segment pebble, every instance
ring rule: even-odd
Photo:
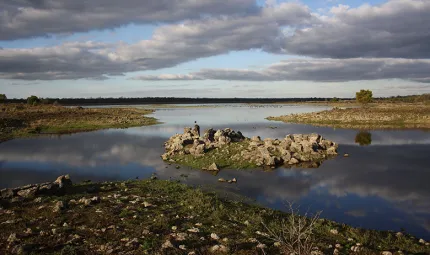
[[[186,246],[184,245],[179,245],[179,249],[184,250],[186,250]]]
[[[268,247],[264,244],[260,243],[257,245],[257,248],[262,249],[264,249]]]
[[[338,234],[338,230],[336,229],[332,229],[331,228],[330,233],[337,235]]]
[[[215,240],[219,240],[220,239],[218,235],[214,233],[211,233],[211,239]]]
[[[187,232],[198,233],[199,231],[199,229],[197,228],[192,228],[187,230],[189,231]]]
[[[226,253],[228,252],[228,248],[226,246],[222,245],[214,245],[211,249],[210,248],[211,252],[219,252]]]
[[[381,252],[381,255],[391,255],[393,254],[389,251],[385,251]]]
[[[419,239],[419,243],[424,244],[426,243],[424,239]]]
[[[164,249],[173,248],[173,244],[169,241],[171,240],[166,240],[164,244],[163,242],[162,249]]]

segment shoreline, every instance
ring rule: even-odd
[[[76,107],[72,108],[68,107],[49,105],[40,105],[32,106],[24,104],[2,104],[0,107],[2,110],[0,113],[0,142],[17,138],[36,137],[41,135],[70,134],[81,132],[86,132],[114,128],[126,128],[144,126],[159,124],[158,120],[152,117],[145,116],[154,112],[154,110],[148,109],[126,108],[88,108]]]
[[[317,112],[297,114],[293,114],[281,116],[270,116],[265,119],[275,121],[281,121],[286,123],[307,124],[315,126],[350,129],[371,130],[415,129],[430,130],[430,105],[417,103],[413,104],[409,103],[373,103],[367,107],[345,108],[335,108],[328,110]]]
[[[301,233],[309,239],[309,243],[302,243],[303,247],[311,245],[312,254],[332,254],[336,250],[342,254],[357,251],[369,254],[380,254],[385,251],[394,254],[409,253],[422,254],[430,252],[430,245],[425,241],[403,232],[381,231],[357,228],[309,215],[308,218],[259,206],[222,198],[213,193],[190,187],[175,181],[157,180],[155,175],[151,179],[134,181],[72,184],[69,178],[62,175],[55,183],[44,183],[57,193],[50,194],[46,188],[43,195],[35,194],[22,189],[16,192],[26,197],[15,196],[3,202],[0,212],[0,223],[2,227],[0,234],[0,252],[7,254],[13,251],[31,251],[35,254],[71,254],[64,252],[107,254],[194,254],[209,254],[264,254],[282,254],[290,241],[286,239],[277,240],[276,233],[288,229],[299,221],[313,224],[308,232]],[[27,189],[34,189],[34,185],[27,185]],[[8,193],[2,189],[2,196]],[[294,205],[291,212],[295,212]]]

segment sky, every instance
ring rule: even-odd
[[[10,98],[23,98],[33,95],[44,97],[288,97],[354,97],[357,90],[370,88],[377,97],[430,93],[430,0],[300,0],[287,1],[279,0],[121,0],[13,0],[0,0],[0,92]]]

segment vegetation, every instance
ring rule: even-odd
[[[241,155],[242,151],[249,146],[249,141],[244,141],[240,142],[231,143],[222,147],[211,150],[206,152],[204,156],[198,157],[190,154],[182,155],[177,155],[172,157],[175,163],[191,167],[195,169],[202,169],[208,167],[216,161],[217,166],[221,168],[241,169],[256,168],[258,166],[242,157],[237,157],[237,155]]]
[[[4,102],[8,99],[7,98],[5,94],[0,94],[0,103]]]
[[[372,91],[368,90],[361,90],[358,92],[356,92],[356,100],[361,104],[368,105],[371,101],[372,103],[373,95]]]
[[[143,116],[154,112],[150,110],[121,108],[86,109],[81,107],[73,108],[69,108],[51,105],[15,104],[6,104],[1,106],[2,110],[0,113],[0,141],[21,137],[33,136],[43,134],[60,134],[87,131],[110,128],[123,128],[148,125],[157,124],[156,119]]]
[[[356,135],[355,139],[355,143],[357,143],[361,146],[363,146],[370,145],[372,141],[372,137],[371,133],[370,133],[366,131],[361,131]]]
[[[312,254],[332,254],[336,248],[340,254],[349,254],[358,242],[361,250],[356,254],[379,254],[383,251],[396,252],[400,250],[405,254],[429,254],[430,246],[420,243],[418,239],[406,233],[398,233],[355,228],[323,219],[318,219],[318,215],[307,217],[286,213],[241,202],[224,199],[213,193],[196,188],[191,188],[175,181],[143,180],[112,183],[89,183],[76,185],[63,196],[47,196],[3,203],[0,212],[0,254],[11,254],[13,250],[36,254],[188,254],[252,254],[288,254],[300,251],[304,254],[313,249]],[[59,201],[63,201],[64,208],[58,211],[52,210]],[[85,200],[92,201],[86,204]]]
[[[302,124],[310,124],[318,126],[325,126],[337,128],[353,128],[366,130],[373,129],[430,129],[430,104],[425,102],[411,104],[403,103],[373,103],[364,108],[348,108],[344,109],[335,107],[331,110],[327,110],[319,112],[297,114],[275,117],[268,117],[267,119],[271,120]]]
[[[40,103],[40,99],[36,96],[33,95],[27,98],[27,104],[31,105],[35,105],[39,103]]]

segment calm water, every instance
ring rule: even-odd
[[[430,233],[430,133],[422,131],[372,131],[360,134],[358,130],[333,129],[266,121],[264,117],[299,112],[317,111],[325,108],[310,106],[259,106],[231,105],[213,108],[178,108],[157,110],[153,116],[165,123],[156,126],[114,130],[108,130],[70,135],[14,140],[0,144],[0,188],[13,187],[31,183],[49,181],[62,174],[69,173],[76,182],[89,179],[94,181],[145,178],[155,172],[162,179],[179,179],[186,183],[214,188],[224,193],[241,195],[269,207],[284,210],[285,201],[294,201],[304,210],[313,212],[322,210],[323,217],[360,227],[398,231],[403,228],[417,236],[429,240]],[[209,127],[220,128],[228,127],[242,131],[245,136],[259,135],[263,137],[281,138],[290,133],[307,133],[316,132],[340,144],[339,154],[350,153],[350,158],[339,157],[325,162],[318,169],[282,168],[267,172],[259,170],[247,171],[222,170],[217,177],[206,172],[185,168],[177,169],[164,163],[159,157],[163,150],[162,143],[175,133],[181,133],[184,126],[192,126],[196,120],[199,124],[202,130]],[[233,185],[216,182],[220,178],[238,178],[238,185]],[[360,146],[356,141],[357,137],[363,143],[368,146]],[[181,177],[182,173],[188,177]]]

